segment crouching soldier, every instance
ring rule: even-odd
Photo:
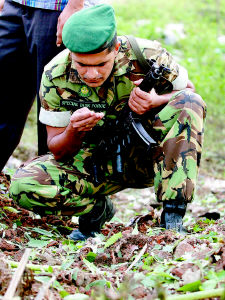
[[[178,65],[167,51],[156,41],[130,38],[126,36],[117,37],[114,11],[110,5],[103,4],[79,11],[69,18],[63,29],[63,42],[67,48],[54,58],[45,68],[42,79],[40,95],[42,102],[40,121],[46,124],[50,154],[38,157],[26,163],[19,168],[13,177],[10,192],[12,197],[22,207],[43,215],[48,214],[79,216],[79,229],[72,232],[69,237],[74,240],[84,240],[100,231],[105,222],[110,220],[116,212],[108,196],[127,188],[146,188],[154,185],[157,200],[163,202],[163,209],[160,226],[182,230],[182,221],[187,205],[193,198],[201,155],[204,129],[205,104],[199,95],[194,93],[185,69]],[[143,88],[142,81],[148,69],[150,70],[149,89]]]

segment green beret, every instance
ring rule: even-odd
[[[66,22],[63,28],[62,35],[62,39],[64,44],[67,48],[73,52],[80,53],[85,53],[92,52],[102,47],[106,43],[110,43],[115,35],[116,33],[116,24],[114,12],[113,8],[109,5],[105,4],[102,4],[94,6],[79,11],[73,14]]]

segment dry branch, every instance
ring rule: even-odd
[[[142,256],[145,252],[147,248],[147,242],[140,252],[136,257],[132,264],[131,264],[125,272],[126,273],[131,270],[134,265],[140,260]]]
[[[7,290],[3,298],[3,300],[12,300],[13,296],[14,296],[15,292],[20,281],[26,266],[27,262],[28,261],[31,250],[30,248],[27,248],[24,253],[16,271],[15,272],[11,280]]]
[[[56,277],[57,276],[53,276],[48,282],[43,284],[36,297],[35,296],[35,300],[42,300],[44,297],[49,288],[54,281],[55,281]]]

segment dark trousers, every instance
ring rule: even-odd
[[[56,46],[56,36],[57,22],[60,12],[28,7],[18,4],[10,0],[6,0],[4,6],[3,10],[0,14],[0,140],[1,144],[0,149],[0,171],[4,166],[18,144],[20,140],[26,120],[36,94],[38,99],[38,115],[40,106],[38,93],[42,74],[44,66],[57,54],[64,48]],[[38,150],[39,154],[43,154],[47,152],[47,136],[45,126],[39,123],[38,128]]]

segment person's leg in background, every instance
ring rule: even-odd
[[[11,1],[6,0],[5,4],[0,16],[0,85],[1,89],[0,98],[0,103],[1,107],[0,114],[0,139],[1,143],[0,152],[0,169],[1,171],[18,144],[20,140],[27,117],[35,96],[36,90],[36,78],[29,54],[27,48],[26,39],[23,28],[22,20],[23,10],[21,6]]]
[[[46,126],[40,123],[38,119],[39,118],[40,104],[39,91],[42,74],[45,66],[49,61],[61,51],[65,48],[62,44],[59,48],[56,45],[56,40],[57,24],[58,18],[61,12],[57,11],[43,9],[33,8],[29,7],[31,8],[27,8],[27,13],[23,17],[25,32],[27,37],[27,41],[29,49],[32,59],[32,64],[36,66],[36,80],[37,102],[37,109],[38,131],[38,154],[40,155],[44,154],[48,152]]]

